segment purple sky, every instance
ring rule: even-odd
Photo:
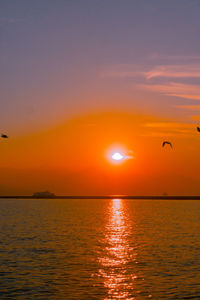
[[[15,0],[11,1],[3,0],[0,5],[0,48],[1,58],[0,79],[1,103],[0,116],[2,130],[7,130],[12,134],[58,123],[79,114],[97,111],[140,111],[166,117],[192,122],[193,116],[198,115],[200,95],[199,83],[200,79],[200,41],[199,37],[200,21],[200,2],[193,0],[122,0],[100,0],[69,1],[63,0],[54,1],[50,0],[37,1]]]

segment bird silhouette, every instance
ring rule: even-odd
[[[9,137],[5,134],[1,134],[1,138],[7,138]]]
[[[200,127],[197,126],[197,131],[200,132]]]
[[[167,144],[171,146],[172,149],[172,146],[171,142],[167,141],[165,141],[162,143],[162,147],[163,147]]]

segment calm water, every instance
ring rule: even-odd
[[[0,204],[0,299],[7,299],[146,299],[200,299],[200,201],[124,200],[117,199],[109,200],[5,200],[1,199]]]

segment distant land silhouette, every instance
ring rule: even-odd
[[[42,192],[37,192],[33,193],[32,197],[37,198],[55,198],[56,197],[55,194],[48,191],[44,191]]]

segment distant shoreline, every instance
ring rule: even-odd
[[[73,195],[61,196],[46,197],[42,197],[26,196],[23,195],[19,196],[0,196],[0,199],[121,199],[140,200],[186,200],[200,200],[200,196],[143,196],[115,195],[111,195],[93,196],[88,196],[84,195],[78,196],[79,195],[71,196]]]

